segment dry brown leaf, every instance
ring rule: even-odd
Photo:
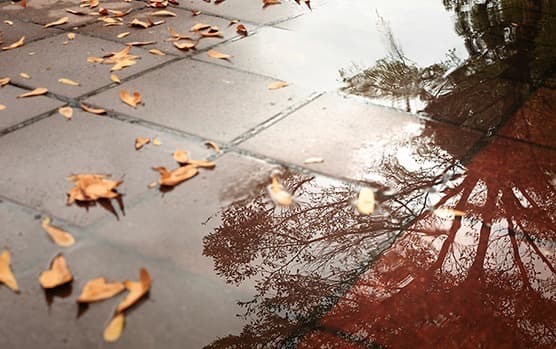
[[[152,142],[153,145],[158,146],[162,145],[162,143],[159,138],[154,138]]]
[[[135,59],[122,59],[115,63],[113,67],[112,66],[110,71],[117,71],[122,70],[122,69],[136,64],[136,63]],[[127,46],[130,47],[132,46]]]
[[[119,339],[123,331],[125,324],[125,318],[123,314],[118,314],[113,317],[105,329],[103,333],[103,337],[105,341],[110,343],[115,342]]]
[[[117,38],[124,38],[130,34],[130,32],[123,32],[119,34],[118,33]]]
[[[72,86],[80,86],[80,84],[79,83],[69,79],[65,78],[60,78],[58,81],[59,83]]]
[[[190,28],[190,32],[197,32],[203,30],[208,29],[212,26],[211,25],[202,23],[197,23]]]
[[[134,108],[136,108],[139,103],[141,103],[141,96],[138,92],[134,92],[132,96],[129,92],[125,90],[121,90],[119,94],[121,101],[130,106]]]
[[[52,240],[58,245],[64,247],[68,247],[74,245],[75,241],[72,235],[65,231],[57,227],[50,225],[50,221],[51,221],[49,217],[45,217],[42,222],[42,227],[49,235]]]
[[[86,283],[77,301],[79,303],[91,303],[110,298],[122,292],[125,288],[124,284],[120,282],[107,283],[104,277],[100,277],[91,280]]]
[[[64,24],[68,22],[69,20],[69,18],[67,17],[63,17],[55,21],[49,23],[45,25],[44,24],[44,28],[47,28]]]
[[[11,80],[9,77],[4,77],[6,78],[0,78],[0,87],[2,87],[8,84]]]
[[[222,53],[215,50],[209,50],[207,53],[209,57],[219,59],[229,60],[232,56],[227,54]]]
[[[229,26],[231,26],[240,22],[238,19],[234,19],[229,22]]]
[[[176,17],[176,14],[173,12],[166,10],[160,10],[151,13],[152,16],[163,16]]]
[[[159,183],[164,186],[174,186],[191,178],[198,174],[198,170],[195,166],[189,165],[185,165],[187,166],[180,167],[172,171],[168,171],[165,167],[158,167],[152,168],[156,171],[160,173]]]
[[[4,284],[14,292],[19,293],[19,290],[15,276],[11,269],[11,258],[9,250],[4,250],[0,255],[0,283]]]
[[[81,10],[77,10],[66,8],[65,11],[74,15],[83,16],[89,14],[86,12]]]
[[[271,5],[276,5],[281,4],[281,1],[279,0],[263,0],[263,8],[265,8]]]
[[[48,91],[48,89],[44,88],[40,87],[42,88],[37,88],[31,91],[17,96],[17,98],[23,98],[37,96],[46,94]]]
[[[39,278],[40,283],[43,288],[47,289],[54,288],[72,281],[73,277],[67,265],[66,261],[63,256],[59,253],[52,261],[49,269],[42,272]]]
[[[98,6],[99,4],[99,0],[89,0],[89,6],[90,8],[94,8]]]
[[[68,120],[72,118],[73,114],[73,110],[71,107],[67,106],[63,107],[60,107],[58,110],[59,114],[60,114]]]
[[[31,76],[29,74],[22,72],[18,74],[20,75],[19,76],[25,79],[31,79]]]
[[[277,81],[275,81],[267,85],[267,88],[270,90],[275,90],[283,88],[289,85],[287,82]]]
[[[125,287],[129,292],[126,297],[118,306],[115,313],[121,313],[132,306],[142,297],[150,290],[151,285],[152,281],[150,276],[148,272],[145,268],[140,268],[140,281],[137,282],[128,280],[124,282]]]
[[[173,157],[175,161],[181,164],[184,164],[188,162],[189,161],[189,157],[187,153],[183,150],[179,149],[173,153]]]
[[[284,189],[283,185],[279,182],[275,176],[272,176],[272,183],[268,187],[268,191],[271,198],[276,205],[287,206],[291,205],[293,201],[292,195]]]
[[[88,57],[87,60],[88,63],[103,63],[104,61],[104,59],[99,57]]]
[[[467,212],[463,211],[445,207],[440,207],[436,209],[435,209],[433,213],[438,217],[446,219],[453,219],[456,217],[461,216],[465,216]]]
[[[135,42],[131,42],[125,43],[125,45],[130,46],[142,46],[151,45],[156,43],[156,41],[133,41]]]
[[[76,36],[76,34],[75,33],[71,33],[71,32],[67,34],[67,38],[70,40],[74,40]]]
[[[2,50],[9,50],[14,49],[20,47],[24,45],[25,37],[26,36],[22,36],[19,40],[7,46],[3,47],[2,46]]]
[[[2,104],[0,104],[0,111],[7,109],[6,108],[6,106]]]
[[[183,42],[177,41],[172,44],[175,46],[175,47],[181,50],[187,50],[195,48],[196,44],[197,44],[196,42],[186,41]]]
[[[147,144],[151,142],[150,138],[143,137],[139,137],[135,139],[135,149],[138,150],[145,146]]]
[[[220,152],[220,148],[219,148],[218,144],[212,141],[206,141],[204,142],[205,146],[212,148],[215,152],[219,153]]]
[[[149,52],[150,53],[154,55],[163,56],[167,55],[163,52],[157,49],[150,49]]]
[[[186,163],[189,165],[193,166],[197,168],[209,168],[211,169],[215,167],[217,165],[213,162],[208,160],[190,160]]]
[[[375,207],[375,199],[374,192],[371,188],[363,187],[360,191],[357,199],[355,203],[357,209],[360,214],[365,215],[370,215],[374,211]]]
[[[203,11],[197,10],[191,10],[192,14],[192,16],[199,16],[202,12]]]
[[[304,164],[314,164],[323,163],[324,161],[324,159],[319,157],[312,157],[304,160]]]
[[[138,18],[134,18],[130,23],[131,26],[140,27],[145,29],[150,27],[151,25],[152,24],[139,20]]]
[[[13,21],[9,20],[4,20],[4,24],[5,23],[11,26],[13,25]]]
[[[110,74],[110,77],[111,81],[112,81],[119,84],[121,83],[121,81],[117,75],[115,74]]]
[[[241,35],[244,36],[248,36],[248,31],[246,27],[242,24],[239,24],[236,28],[236,32]]]
[[[86,105],[82,103],[80,103],[80,107],[85,111],[90,113],[99,115],[101,114],[105,114],[106,112],[104,109],[100,108],[94,108]]]
[[[85,202],[88,201],[94,201],[102,198],[107,199],[112,199],[117,197],[120,195],[117,191],[117,187],[124,181],[120,180],[115,181],[107,179],[107,175],[97,174],[78,174],[68,177],[68,180],[74,182],[74,187],[67,193],[67,204],[70,205],[77,201]]]

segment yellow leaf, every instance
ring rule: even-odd
[[[207,24],[201,23],[197,23],[190,28],[190,32],[196,32],[202,30],[207,29],[211,27],[212,26]]]
[[[134,108],[138,107],[137,106],[141,101],[141,96],[138,92],[134,92],[133,95],[128,92],[129,91],[121,90],[119,94],[121,101],[130,106]]]
[[[360,214],[365,215],[369,215],[374,211],[375,207],[375,201],[374,192],[369,188],[365,187],[360,190],[356,203],[356,207]]]
[[[123,32],[119,34],[118,33],[117,38],[123,38],[129,35],[131,33],[129,32]]]
[[[195,48],[196,44],[197,44],[196,42],[186,41],[183,42],[177,41],[172,44],[175,46],[175,47],[181,50],[187,50]]]
[[[289,85],[287,84],[289,83],[280,81],[276,81],[271,83],[266,87],[270,90],[275,90],[283,88]]]
[[[179,149],[180,150],[176,150],[173,154],[173,157],[175,161],[181,164],[184,164],[188,162],[189,161],[189,157],[187,153],[183,150]]]
[[[150,138],[142,137],[137,137],[135,141],[135,149],[138,150],[140,149],[147,144],[150,143]]]
[[[90,113],[99,115],[102,114],[106,113],[107,112],[103,109],[99,108],[94,108],[81,103],[80,106],[82,109],[83,110]]]
[[[152,281],[148,272],[145,268],[140,268],[140,281],[136,282],[132,281],[125,281],[124,284],[126,288],[129,292],[126,297],[118,306],[115,313],[120,313],[124,311],[132,306],[142,297],[150,290],[151,285]]]
[[[59,253],[52,261],[49,269],[42,272],[39,278],[40,283],[43,288],[47,289],[54,288],[72,281],[73,277],[67,265],[66,261],[63,256]]]
[[[19,293],[17,282],[15,276],[12,271],[10,266],[11,262],[10,252],[8,250],[4,250],[0,255],[0,283],[4,284],[14,292]]]
[[[120,84],[121,82],[119,78],[116,74],[111,74],[110,77],[111,81],[115,82],[116,83]]]
[[[69,79],[65,78],[60,78],[58,81],[59,83],[72,86],[80,86],[80,84],[79,83]]]
[[[31,91],[17,96],[17,98],[23,98],[37,96],[46,94],[49,91],[45,88],[37,88]]]
[[[106,283],[106,280],[102,277],[100,277],[95,279],[88,281],[85,285],[77,301],[77,302],[82,303],[90,303],[110,298],[122,292],[126,288],[122,282]]]
[[[50,225],[50,217],[45,217],[42,222],[42,227],[49,235],[52,240],[58,245],[64,247],[68,247],[74,245],[75,241],[72,235],[66,232],[59,228]]]
[[[11,79],[8,77],[4,77],[6,78],[0,78],[0,87],[2,87],[6,85],[10,82]]]
[[[163,52],[157,49],[153,49],[149,50],[149,53],[160,56],[164,56],[167,55]]]
[[[276,205],[288,206],[292,204],[293,200],[292,195],[284,189],[283,185],[279,183],[276,177],[272,175],[272,182],[267,188],[271,198]]]
[[[222,53],[215,50],[209,50],[207,53],[209,57],[219,59],[229,60],[232,56],[227,54]]]
[[[49,23],[45,25],[44,24],[44,28],[47,28],[64,24],[68,22],[69,20],[69,18],[67,17],[63,17],[53,22]]]
[[[26,36],[22,36],[19,40],[7,46],[3,47],[2,46],[2,50],[9,50],[14,49],[20,47],[24,45],[25,37]]]
[[[123,314],[118,314],[112,319],[104,330],[103,337],[106,342],[116,342],[120,337],[123,331],[125,323],[125,318]]]
[[[435,209],[433,213],[438,217],[446,219],[453,219],[458,216],[465,216],[466,212],[445,207],[442,207]]]
[[[176,14],[170,11],[166,10],[161,10],[153,12],[152,11],[151,15],[156,16],[164,16],[175,17],[176,15]]]
[[[101,198],[110,199],[116,198],[120,195],[117,191],[117,187],[124,181],[120,180],[115,181],[107,179],[107,175],[93,174],[77,174],[69,177],[68,180],[74,182],[74,186],[68,193],[67,204],[70,205],[77,201],[94,201]]]
[[[58,112],[67,119],[71,119],[73,114],[73,110],[71,107],[67,106],[66,107],[62,107],[58,109]]]
[[[194,166],[189,165],[180,167],[172,171],[168,171],[165,167],[158,167],[152,168],[160,174],[159,183],[165,186],[174,186],[183,182],[193,177],[198,174],[198,169]]]

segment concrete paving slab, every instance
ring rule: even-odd
[[[313,157],[320,157],[324,159],[323,163],[306,166],[332,175],[374,182],[398,189],[410,182],[411,174],[421,173],[419,177],[432,179],[439,175],[467,152],[478,138],[479,134],[440,123],[424,121],[406,113],[366,103],[360,99],[329,93],[319,98],[240,145],[241,148],[274,158],[304,166],[304,160]],[[406,174],[398,178],[398,173]]]
[[[36,116],[50,111],[62,106],[63,102],[43,96],[38,96],[30,98],[17,98],[17,96],[27,92],[26,90],[15,87],[15,86],[8,85],[0,88],[0,103],[7,107],[0,112],[0,130],[11,127]]]
[[[171,154],[177,149],[189,150],[194,158],[201,158],[210,153],[203,146],[166,133],[127,123],[74,110],[74,115],[72,121],[67,121],[61,115],[56,115],[0,138],[0,146],[11,151],[0,153],[0,164],[3,169],[3,179],[0,183],[0,192],[7,198],[64,219],[78,225],[85,225],[104,215],[111,215],[108,211],[97,205],[88,209],[74,205],[68,207],[65,203],[65,196],[72,186],[65,178],[74,173],[105,173],[124,180],[120,192],[124,193],[124,204],[133,200],[140,194],[148,190],[147,185],[158,178],[158,174],[151,169],[152,166],[165,166],[172,168],[176,166]],[[147,145],[142,151],[136,151],[134,145],[136,137],[156,137],[163,141],[161,146]]]
[[[146,106],[133,109],[121,104],[115,91],[107,91],[92,97],[88,101],[132,116],[215,140],[230,141],[253,127],[308,97],[308,92],[294,85],[278,90],[268,90],[267,86],[273,80],[201,62],[183,60],[169,65],[123,84],[120,88],[140,91]]]
[[[0,64],[5,68],[3,74],[10,76],[14,82],[34,88],[41,87],[48,88],[50,92],[73,98],[110,84],[110,64],[87,63],[87,58],[91,56],[101,57],[105,54],[122,50],[126,46],[111,42],[78,34],[75,39],[70,41],[66,46],[62,43],[67,40],[66,34],[61,34],[0,54]],[[123,78],[160,64],[166,61],[168,57],[155,56],[139,48],[133,48],[130,54],[136,54],[141,57],[135,65],[125,68],[121,71],[115,72],[119,77]],[[78,82],[81,86],[70,86],[57,82],[61,77]],[[32,79],[25,79],[19,76],[20,71],[30,75]]]
[[[194,54],[196,50],[183,51],[176,48],[172,42],[164,41],[172,36],[167,32],[170,27],[180,34],[189,36],[195,39],[201,36],[189,30],[196,24],[202,23],[218,27],[221,32],[223,37],[209,37],[201,39],[195,49],[200,50],[220,43],[220,42],[241,36],[236,33],[236,25],[229,26],[229,21],[221,18],[203,15],[193,16],[191,12],[171,7],[170,11],[176,14],[176,17],[151,17],[155,20],[163,19],[166,23],[145,29],[125,26],[114,26],[104,27],[102,23],[91,24],[80,29],[80,32],[84,32],[110,40],[114,40],[124,43],[157,41],[152,45],[147,45],[143,47],[149,49],[156,48],[167,53],[178,55]],[[132,13],[129,18],[138,18],[145,21],[148,16],[155,9],[146,9]],[[117,35],[123,32],[130,32],[130,34],[124,38],[118,39]],[[252,31],[252,26],[246,25],[248,31]]]
[[[7,46],[19,40],[23,36],[25,36],[25,42],[28,43],[42,38],[60,33],[60,30],[52,28],[43,28],[42,26],[32,23],[25,22],[14,18],[10,18],[6,13],[0,13],[0,38],[2,41],[1,47]],[[5,20],[10,20],[13,24],[7,24]]]

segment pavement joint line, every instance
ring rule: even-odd
[[[0,137],[4,136],[6,135],[17,131],[37,122],[50,117],[55,114],[58,110],[57,108],[45,112],[37,115],[23,121],[12,126],[2,129],[0,129]]]
[[[556,147],[549,145],[538,143],[531,141],[523,139],[517,138],[511,136],[496,134],[495,136],[499,138],[504,139],[518,143],[525,144],[527,145],[552,151],[556,151]]]
[[[205,10],[201,10],[201,15],[204,15],[218,18],[226,20],[231,22],[232,20],[236,20],[240,21],[236,24],[242,23],[243,24],[248,24],[248,25],[261,27],[266,25],[266,23],[260,23],[254,22],[247,20],[241,20],[238,18],[236,18],[224,15],[217,14],[211,11],[205,12]],[[173,6],[170,8],[175,8],[190,12],[200,10],[198,9],[199,8],[194,8],[186,5],[184,6],[180,5],[178,6]],[[191,16],[194,17],[198,17],[196,16]]]

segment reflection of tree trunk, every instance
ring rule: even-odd
[[[529,280],[527,272],[520,255],[519,251],[519,247],[516,238],[513,224],[512,217],[507,217],[508,227],[508,233],[512,247],[515,264],[518,266],[523,284],[523,287],[530,290],[532,288]]]

